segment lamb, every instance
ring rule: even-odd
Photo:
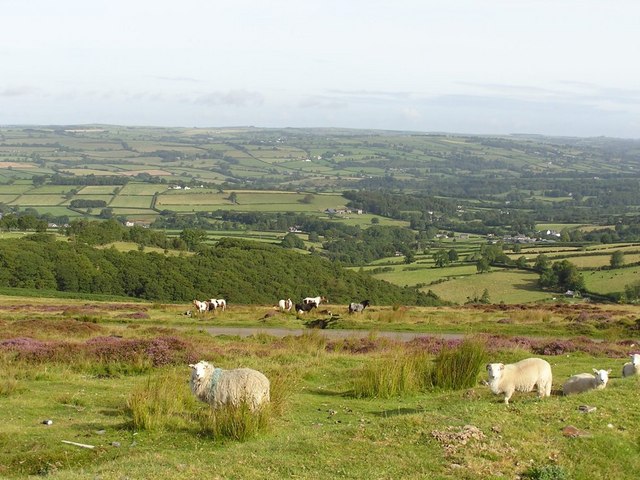
[[[624,364],[622,372],[622,376],[625,377],[636,375],[640,374],[640,354],[631,354],[631,361]]]
[[[492,363],[487,365],[489,380],[488,384],[494,394],[504,394],[504,403],[508,404],[511,397],[514,391],[531,392],[536,385],[539,398],[550,396],[552,384],[552,373],[550,364],[545,360],[538,358],[528,358],[513,364]]]
[[[594,374],[584,373],[574,375],[567,380],[563,385],[562,389],[563,395],[567,395],[584,392],[595,389],[601,389],[605,388],[608,381],[608,376],[611,370],[603,370],[593,369]]]
[[[205,361],[201,361],[196,364],[190,364],[191,372],[190,386],[192,391],[198,399],[210,405],[214,409],[229,405],[236,407],[245,402],[253,413],[270,401],[270,383],[267,377],[259,371],[247,368],[241,368],[230,370],[224,370],[216,367]]]

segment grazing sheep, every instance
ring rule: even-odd
[[[564,395],[580,393],[595,389],[601,389],[605,388],[608,381],[608,377],[611,370],[603,370],[593,369],[594,374],[584,373],[574,375],[567,380],[563,385],[562,390]]]
[[[631,354],[631,360],[633,361],[624,364],[622,372],[622,377],[626,377],[635,375],[640,374],[640,354]]]
[[[504,403],[508,404],[511,397],[514,391],[529,392],[537,385],[538,397],[550,396],[552,384],[552,373],[550,364],[545,360],[537,358],[528,358],[513,364],[492,363],[487,365],[489,380],[488,384],[494,394],[504,394]]]
[[[364,300],[359,303],[350,303],[348,309],[349,309],[349,313],[359,313],[363,311],[366,307],[370,306],[370,301],[368,300]]]
[[[279,310],[283,312],[285,311],[290,312],[293,306],[293,301],[289,298],[287,300],[283,299],[279,300],[278,304]]]
[[[251,410],[255,411],[270,400],[270,383],[267,377],[259,371],[247,368],[228,370],[217,368],[205,361],[201,361],[196,364],[190,364],[191,372],[190,387],[197,398],[215,408],[227,405],[237,406],[245,401]]]

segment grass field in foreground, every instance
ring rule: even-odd
[[[201,321],[185,318],[183,328],[164,326],[157,320],[174,313],[172,306],[35,299],[29,304],[22,299],[4,297],[0,314],[0,340],[17,336],[53,342],[70,341],[78,345],[109,345],[101,358],[89,361],[75,356],[71,347],[50,358],[42,353],[37,360],[20,359],[4,350],[0,356],[0,439],[0,477],[5,478],[47,477],[65,479],[170,478],[174,479],[211,478],[261,479],[266,478],[391,478],[512,479],[538,468],[554,469],[575,480],[599,478],[633,478],[640,467],[637,433],[640,423],[635,406],[640,398],[640,378],[621,379],[620,372],[628,347],[616,346],[609,354],[575,351],[546,356],[554,373],[554,395],[539,401],[533,393],[516,393],[507,407],[482,384],[487,375],[481,371],[474,386],[456,391],[426,388],[417,393],[393,395],[389,398],[353,398],[352,381],[363,376],[363,369],[380,362],[394,362],[422,347],[390,342],[372,335],[362,340],[329,341],[316,334],[278,339],[264,333],[247,338],[207,336]],[[156,340],[169,337],[183,342],[198,359],[203,358],[223,368],[246,367],[260,369],[273,381],[285,377],[283,410],[270,416],[269,428],[244,442],[214,437],[204,431],[200,419],[209,407],[193,400],[188,388],[187,360],[154,367],[144,358],[167,358],[168,347],[137,355],[117,347],[127,341]],[[612,368],[612,378],[606,389],[565,398],[556,393],[568,376],[593,368]],[[148,413],[158,427],[135,428],[129,405],[133,392],[150,391],[163,379],[173,382],[167,395],[158,391],[157,410]],[[534,355],[529,349],[487,345],[492,349],[486,360],[508,362]],[[586,435],[576,438],[563,436],[562,429],[571,424]],[[253,324],[257,307],[247,308],[235,314]],[[583,415],[577,407],[584,404],[596,407],[596,411]],[[467,315],[468,309],[447,309],[450,315]],[[62,440],[95,446],[91,449],[65,444]],[[475,427],[474,435],[467,436],[465,426]],[[528,321],[544,321],[544,317],[534,315]],[[440,309],[421,309],[423,316]],[[516,315],[516,310],[498,315]]]

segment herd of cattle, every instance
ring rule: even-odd
[[[316,297],[307,297],[302,299],[300,303],[295,303],[289,298],[279,300],[277,307],[281,312],[290,312],[294,307],[296,313],[301,314],[308,312],[317,307],[323,302],[327,302],[326,296],[318,296]],[[196,314],[204,314],[213,311],[225,311],[227,305],[225,299],[213,299],[201,301],[194,298],[193,303]],[[350,303],[348,306],[349,313],[362,313],[366,307],[370,306],[370,300],[362,300],[364,301]],[[188,310],[185,314],[190,316],[192,311]]]

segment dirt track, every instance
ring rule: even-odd
[[[299,336],[306,333],[315,332],[326,337],[331,339],[354,338],[365,338],[371,335],[371,331],[363,330],[323,329],[295,329],[273,328],[241,327],[205,327],[204,330],[214,336],[227,335],[236,335],[241,337],[245,337],[260,333],[264,333],[270,335],[278,337],[293,336]],[[400,341],[410,341],[419,337],[434,337],[446,339],[460,339],[464,338],[464,334],[452,333],[431,333],[409,332],[376,331],[373,335],[378,337],[382,337]]]

